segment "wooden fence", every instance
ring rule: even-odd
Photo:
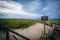
[[[9,32],[13,32],[11,33],[15,34],[15,35],[11,35],[16,39],[14,40],[18,40],[19,39],[15,36],[16,35],[24,39],[27,40],[32,40],[28,38],[14,31],[9,28],[7,27],[9,26],[5,26],[4,29],[6,33],[6,38],[4,39],[9,40],[10,40],[9,37],[10,39]],[[60,30],[55,29],[55,28],[54,24],[52,28],[54,29],[52,30],[53,32],[52,36],[49,28],[49,33],[48,31],[49,35],[51,35],[49,38],[47,34],[46,33],[44,38],[44,32],[42,30],[41,36],[39,40],[55,40],[54,34],[55,36],[55,31],[59,32],[60,34]]]
[[[6,34],[6,40],[9,40],[9,32],[15,33],[14,34],[19,36],[20,37],[25,39],[26,40],[30,40],[30,39],[14,31],[10,29],[6,26],[4,27]],[[17,40],[18,40],[14,35],[12,36]]]

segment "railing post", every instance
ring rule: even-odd
[[[5,25],[6,36],[6,40],[9,40],[9,30],[6,28],[10,26],[9,25]]]
[[[6,30],[6,40],[9,40],[9,32],[10,31]]]

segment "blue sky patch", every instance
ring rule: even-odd
[[[60,19],[60,0],[10,0],[6,1],[2,0],[4,1],[0,1],[0,18],[18,18],[31,19],[40,19],[38,18],[42,19],[40,17],[45,14],[46,15],[50,18],[48,19]]]

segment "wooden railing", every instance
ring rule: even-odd
[[[17,35],[22,38],[26,40],[32,40],[28,38],[14,31],[9,28],[9,26],[5,26],[4,28],[6,33],[6,40],[9,40],[10,36],[9,37],[9,32],[13,32],[11,33],[15,34],[15,35],[11,35],[16,39],[14,40],[18,40],[19,39],[15,36],[16,34]],[[41,36],[39,40],[55,40],[54,35],[54,31],[56,31],[60,32],[60,31],[59,31],[53,27],[55,27],[54,24],[52,28],[53,28],[53,35],[49,37],[48,36],[49,35],[45,34],[46,36],[45,38],[44,35],[43,31],[42,30]],[[49,33],[50,36],[50,28],[48,33]]]
[[[14,31],[9,28],[7,27],[9,26],[5,26],[4,28],[6,33],[6,40],[9,40],[9,32],[15,33],[14,34],[19,36],[20,37],[24,38],[26,40],[30,40],[30,39]],[[12,36],[17,40],[18,40],[14,35]]]

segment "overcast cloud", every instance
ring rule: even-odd
[[[0,18],[22,18],[33,19],[37,19],[41,17],[43,14],[44,16],[44,14],[49,16],[49,19],[60,19],[60,0],[28,0],[30,1],[24,0],[14,0],[16,1],[8,0],[3,0],[5,1],[0,0]]]

